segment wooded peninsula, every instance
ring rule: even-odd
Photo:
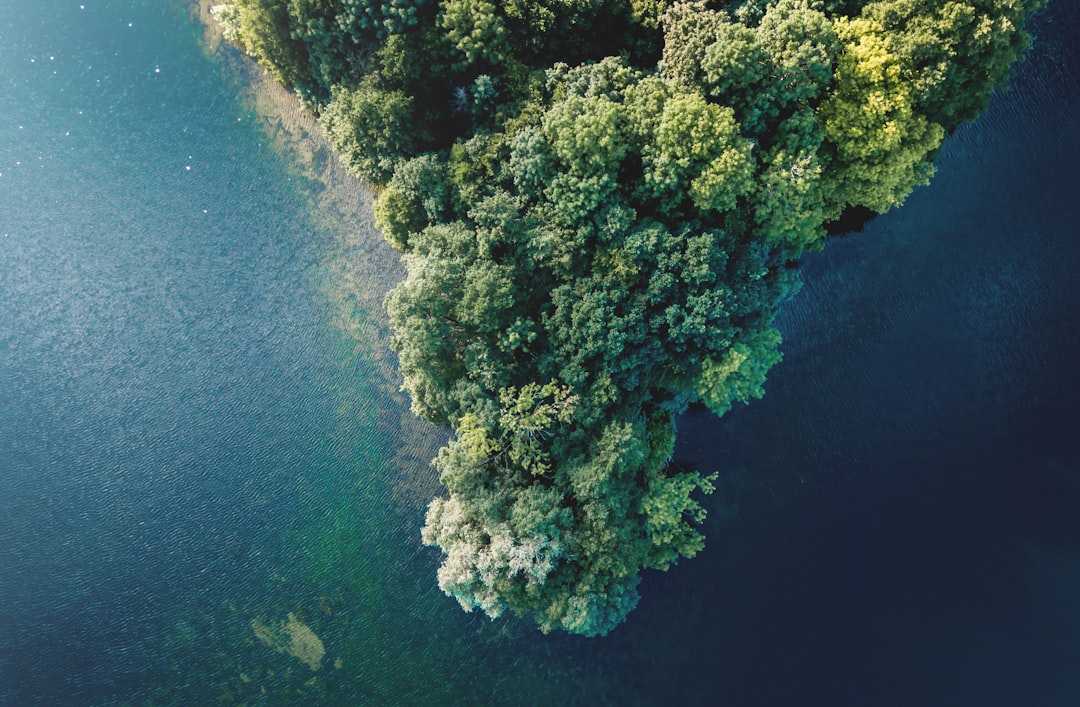
[[[852,215],[882,213],[901,204],[915,187],[927,184],[944,137],[979,114],[1031,43],[1023,25],[1047,0],[368,0],[235,0],[212,9],[227,37],[243,48],[317,113],[328,137],[353,175],[377,188],[376,220],[388,241],[403,253],[408,275],[386,298],[404,381],[415,413],[454,432],[434,461],[449,494],[430,503],[422,540],[445,552],[438,585],[468,610],[531,616],[542,629],[603,636],[635,608],[642,569],[663,569],[703,549],[701,493],[711,492],[713,478],[672,465],[676,415],[701,402],[718,415],[763,394],[767,372],[780,361],[777,308],[799,288],[799,257],[825,243]]]

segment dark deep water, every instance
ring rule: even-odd
[[[1074,283],[1080,260],[1079,10],[1067,0],[1055,0],[1037,21],[1035,52],[985,116],[947,141],[933,186],[917,191],[904,207],[805,260],[806,287],[783,311],[785,361],[771,374],[765,398],[718,421],[698,412],[682,419],[678,460],[722,473],[720,489],[709,500],[707,551],[666,574],[648,574],[631,620],[604,640],[540,635],[526,623],[466,615],[434,585],[438,557],[418,544],[424,505],[437,490],[426,464],[440,434],[411,421],[389,362],[379,300],[401,271],[371,228],[365,195],[347,180],[296,118],[244,87],[250,79],[227,52],[212,52],[182,5],[168,0],[0,1],[0,704],[481,704],[1080,705],[1080,317]],[[290,614],[311,628],[325,646],[317,670],[262,643],[256,626],[282,626]]]

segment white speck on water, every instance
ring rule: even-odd
[[[160,73],[160,69],[159,67],[155,67],[154,72],[156,73]]]
[[[186,171],[190,171],[192,166],[188,165],[184,167]]]
[[[133,27],[133,23],[129,22],[128,25],[129,29],[131,27]]]

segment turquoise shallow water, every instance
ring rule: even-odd
[[[1080,262],[1074,170],[1078,162],[1076,10],[1059,0],[1039,19],[1037,51],[984,117],[947,141],[936,180],[902,208],[805,260],[806,288],[784,311],[785,362],[771,375],[765,399],[717,421],[696,411],[682,419],[678,461],[721,472],[721,489],[709,499],[708,549],[668,574],[645,577],[642,603],[628,623],[603,640],[539,635],[528,623],[466,615],[434,585],[438,556],[418,543],[424,504],[437,489],[426,463],[441,433],[410,421],[387,351],[380,296],[402,271],[371,228],[365,193],[344,179],[315,137],[296,142],[304,121],[246,87],[251,78],[228,52],[211,53],[186,7],[174,1],[0,2],[0,429],[0,704],[592,704],[1074,704],[1079,700],[1080,482],[1075,273]],[[289,615],[319,635],[324,652],[315,669],[259,637],[287,643]]]

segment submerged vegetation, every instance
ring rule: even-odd
[[[712,490],[711,478],[671,465],[676,415],[700,401],[719,414],[761,395],[767,373],[781,358],[774,320],[780,303],[797,289],[799,255],[823,245],[830,224],[853,210],[888,211],[933,175],[932,161],[946,134],[981,111],[1030,42],[1022,26],[1044,0],[737,0],[706,3],[659,0],[237,0],[214,9],[227,34],[318,112],[327,134],[351,172],[381,189],[375,213],[386,238],[403,253],[409,276],[386,299],[405,384],[417,415],[454,430],[435,462],[449,495],[432,501],[422,539],[445,553],[438,584],[467,608],[532,616],[541,627],[599,636],[618,624],[637,603],[640,570],[664,568],[701,550],[704,510],[695,496]]]

